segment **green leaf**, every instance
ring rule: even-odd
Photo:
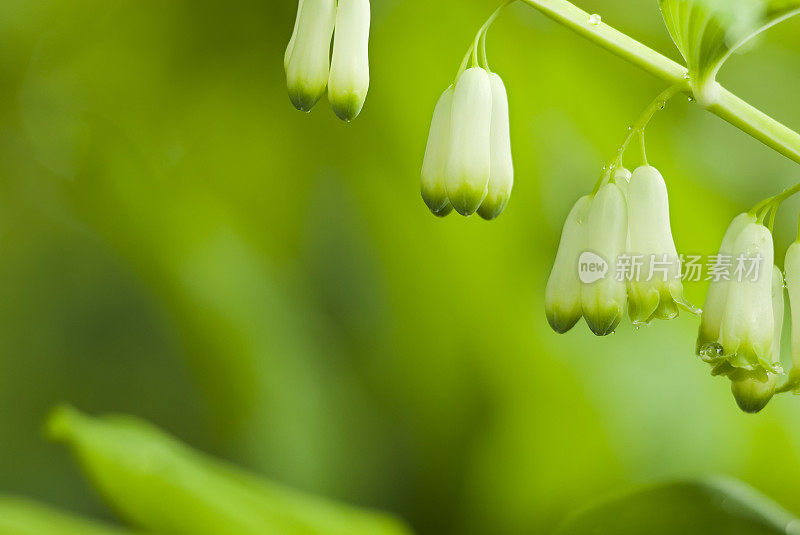
[[[68,514],[23,498],[7,496],[0,496],[0,535],[132,535],[132,532]]]
[[[47,430],[52,439],[68,443],[86,474],[101,494],[125,521],[149,530],[177,535],[273,535],[409,535],[410,531],[401,522],[390,516],[308,495],[262,479],[193,450],[149,424],[131,417],[92,418],[66,406],[55,410],[47,424]]]
[[[726,478],[717,477],[698,481],[676,482],[650,487],[600,502],[574,514],[557,531],[557,535],[583,535],[594,534],[639,535],[646,533],[650,535],[707,535],[713,533],[724,533],[728,535],[795,535],[800,533],[800,521],[768,498],[741,482]]]
[[[658,0],[669,33],[686,62],[690,74],[695,95],[701,104],[710,105],[715,101],[716,76],[721,67],[731,54],[755,36],[772,26],[800,12],[800,0]]]

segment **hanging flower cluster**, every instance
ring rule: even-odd
[[[298,110],[309,112],[327,91],[329,101],[335,113],[340,119],[348,122],[360,115],[369,89],[369,71],[368,48],[370,21],[370,0],[299,0],[297,16],[294,29],[284,57],[284,61],[289,97]],[[331,42],[333,38],[333,51],[331,59]]]
[[[476,212],[485,219],[490,220],[500,215],[508,202],[513,184],[513,166],[510,143],[508,104],[506,89],[499,75],[477,66],[467,69],[459,76],[455,87],[451,86],[442,94],[435,108],[422,169],[421,191],[423,199],[431,212],[438,216],[445,216],[455,209],[460,215],[469,216]]]
[[[737,402],[742,410],[754,413],[762,410],[776,393],[792,391],[800,394],[800,238],[788,248],[784,263],[786,278],[775,264],[772,231],[777,209],[784,199],[800,191],[800,187],[796,186],[777,196],[766,200],[748,212],[738,215],[728,227],[719,249],[719,256],[734,258],[750,257],[758,259],[756,276],[741,278],[712,280],[707,294],[696,346],[697,355],[712,366],[712,374],[726,376],[731,380],[731,388]],[[783,371],[781,360],[781,342],[784,320],[784,294],[787,288],[792,319],[791,350],[792,368],[786,381],[778,387],[778,380]],[[769,214],[769,223],[764,223]]]
[[[486,32],[502,7],[494,13],[480,30],[461,65],[455,84],[446,89],[435,106],[421,173],[421,192],[423,200],[433,214],[440,217],[448,215],[453,210],[467,217],[477,212],[485,220],[493,220],[502,213],[508,203],[513,185],[514,173],[510,139],[509,112],[507,92],[501,77],[489,69],[485,49]]]
[[[718,0],[658,0],[667,26],[687,66],[657,65],[637,52],[648,48],[636,42],[637,53],[622,54],[626,48],[597,14],[587,14],[568,2],[527,2],[566,26],[635,62],[646,63],[673,85],[655,99],[630,130],[611,165],[606,166],[592,193],[578,199],[568,216],[545,292],[545,309],[548,322],[557,333],[567,333],[583,318],[594,335],[603,336],[613,333],[627,313],[635,327],[677,317],[680,310],[702,314],[683,297],[682,262],[672,237],[667,186],[660,172],[646,162],[644,131],[651,118],[673,96],[683,93],[784,154],[796,159],[795,134],[765,115],[736,111],[742,106],[716,82],[716,74],[734,50],[765,29],[800,12],[800,0],[778,2],[766,9]],[[789,248],[785,259],[786,281],[774,261],[772,229],[780,202],[800,191],[800,184],[735,217],[722,240],[718,256],[759,258],[758,277],[714,277],[709,287],[696,345],[696,354],[712,367],[712,375],[728,377],[736,402],[745,412],[759,412],[777,392],[800,391],[800,240]],[[476,213],[488,221],[500,216],[509,201],[514,179],[510,137],[508,96],[502,79],[488,67],[485,37],[494,19],[514,0],[506,0],[480,28],[460,67],[454,83],[443,92],[434,109],[421,172],[421,195],[431,213],[442,218],[454,210],[465,217]],[[361,112],[369,85],[368,49],[370,10],[369,0],[299,0],[297,20],[284,60],[290,99],[299,110],[309,111],[326,92],[336,115],[348,122]],[[786,287],[795,324],[792,334],[792,368],[786,381],[779,386],[781,337]],[[623,153],[638,135],[643,163],[631,173],[622,164]]]
[[[551,327],[559,333],[567,333],[583,316],[594,335],[604,336],[614,332],[627,311],[634,325],[646,325],[655,319],[669,320],[678,316],[679,307],[694,312],[698,311],[684,299],[681,278],[681,262],[675,247],[670,228],[667,188],[661,174],[653,167],[645,165],[636,169],[632,174],[623,168],[617,168],[613,174],[607,173],[595,193],[579,199],[568,216],[552,271],[545,292],[545,311]]]
[[[759,412],[774,395],[778,374],[782,373],[780,362],[780,344],[784,305],[784,280],[781,272],[774,264],[773,240],[770,230],[759,222],[753,213],[745,213],[735,217],[721,243],[719,256],[728,255],[733,258],[746,256],[759,259],[758,273],[750,277],[734,277],[727,280],[712,280],[707,295],[697,341],[697,354],[712,366],[712,374],[728,376],[732,383],[732,391],[740,407],[747,412]]]
[[[751,210],[734,218],[726,232],[715,259],[736,259],[738,268],[747,259],[751,265],[746,274],[714,276],[711,280],[702,312],[683,298],[681,259],[676,250],[670,227],[668,194],[664,179],[655,168],[645,163],[631,174],[622,165],[622,156],[633,138],[640,136],[642,157],[646,163],[644,129],[656,111],[681,89],[673,87],[659,95],[629,132],[614,161],[603,173],[593,193],[579,199],[567,217],[553,268],[545,292],[545,310],[548,321],[555,332],[566,333],[583,317],[593,333],[601,337],[615,331],[626,311],[635,326],[648,325],[653,319],[674,319],[681,308],[702,316],[696,346],[696,354],[712,367],[711,375],[728,377],[736,402],[743,411],[753,413],[762,410],[776,393],[791,391],[800,392],[800,239],[788,249],[785,262],[786,278],[775,264],[772,231],[777,210],[783,200],[800,191],[798,185],[760,203]],[[784,318],[784,290],[788,287],[795,327],[792,333],[792,369],[787,380],[779,387],[778,380],[783,371],[780,358],[781,337]]]

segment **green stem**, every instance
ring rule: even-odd
[[[636,40],[604,23],[592,24],[589,14],[566,0],[521,0],[557,22],[569,28],[613,53],[672,85],[685,82],[688,75],[687,68],[666,57]],[[720,86],[718,99],[707,109],[728,122],[796,163],[800,163],[800,134],[794,131],[737,97]],[[688,95],[694,96],[688,85],[683,91]]]
[[[486,34],[489,28],[493,23],[502,11],[502,10],[517,0],[506,0],[496,9],[479,29],[462,62],[460,66],[456,78],[456,82],[470,63],[470,58],[472,61],[472,66],[481,66],[489,70],[485,47]],[[483,64],[481,64],[481,49],[482,49]]]
[[[593,193],[597,192],[601,186],[605,184],[613,175],[614,171],[622,166],[622,159],[625,152],[634,138],[638,135],[641,143],[640,147],[643,164],[647,165],[646,151],[644,137],[644,131],[654,115],[665,107],[667,102],[675,95],[684,90],[686,84],[686,80],[681,83],[670,87],[659,93],[641,114],[634,124],[630,127],[626,136],[623,142],[620,146],[613,160],[603,169],[603,173],[595,186]]]
[[[800,192],[800,182],[796,185],[786,189],[779,194],[765,199],[760,202],[748,212],[756,217],[759,223],[764,222],[769,214],[768,227],[772,232],[777,212],[781,203],[790,197]]]

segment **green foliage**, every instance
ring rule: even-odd
[[[293,1],[5,0],[0,3],[0,149],[0,227],[3,255],[0,265],[0,478],[3,492],[22,493],[86,515],[110,516],[67,457],[39,438],[40,419],[63,399],[94,413],[125,412],[144,418],[206,452],[316,494],[397,511],[422,534],[548,533],[565,514],[591,498],[633,483],[715,472],[730,473],[799,510],[800,402],[787,396],[774,400],[756,419],[739,413],[723,381],[711,381],[692,353],[697,321],[685,317],[657,329],[622,328],[600,344],[587,332],[552,334],[541,308],[561,226],[575,198],[592,185],[629,125],[664,84],[602,49],[593,46],[519,3],[501,16],[488,39],[493,66],[508,84],[513,148],[519,179],[508,208],[496,222],[430,218],[419,199],[418,178],[431,111],[477,27],[497,1],[374,1],[373,86],[360,119],[345,126],[330,112],[299,115],[288,99],[282,61],[297,8]],[[681,253],[713,254],[731,217],[797,180],[797,166],[684,100],[676,98],[648,129],[649,157],[669,179],[673,232]],[[800,124],[797,20],[766,34],[765,45],[726,71],[726,84],[791,125]],[[580,5],[662,51],[670,45],[654,1],[580,0]],[[792,210],[781,211],[776,248],[794,239]],[[690,300],[703,301],[705,283],[687,284]]]
[[[589,535],[594,534],[639,535],[646,533],[650,535],[706,535],[713,534],[740,535],[790,535],[800,532],[800,525],[798,520],[768,498],[746,485],[734,480],[723,478],[712,478],[701,481],[676,482],[652,487],[636,491],[598,503],[573,515],[557,531],[557,535]]]
[[[664,19],[671,36],[687,64],[699,99],[704,96],[713,97],[709,92],[719,70],[731,54],[754,36],[800,10],[800,1],[794,0],[659,0]]]
[[[192,535],[271,535],[406,535],[410,533],[400,522],[386,516],[308,496],[257,478],[224,463],[205,457],[144,422],[128,417],[91,418],[66,406],[56,410],[49,419],[47,429],[50,436],[69,445],[86,473],[102,495],[121,516],[131,523],[157,532]]]
[[[105,525],[100,523],[61,512],[25,499],[8,496],[0,496],[0,535],[133,535],[130,531]]]

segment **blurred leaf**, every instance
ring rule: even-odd
[[[719,70],[731,54],[755,36],[772,26],[800,12],[800,1],[796,0],[659,0],[660,7],[669,32],[688,66],[698,100],[708,94]]]
[[[710,478],[705,480],[669,483],[637,491],[593,505],[573,515],[556,531],[560,535],[613,534],[619,535],[647,533],[651,535],[672,535],[679,533],[683,535],[721,533],[735,535],[800,534],[800,524],[796,518],[768,498],[741,482],[725,478]]]
[[[59,408],[50,417],[47,428],[51,437],[69,444],[85,472],[103,496],[121,516],[132,524],[157,531],[175,534],[290,534],[297,535],[402,535],[410,533],[400,522],[388,516],[306,495],[261,479],[198,453],[145,422],[129,417],[90,418],[70,408]]]
[[[23,498],[7,496],[0,496],[0,535],[121,535],[133,533],[127,530],[105,525],[91,520],[73,516]]]

